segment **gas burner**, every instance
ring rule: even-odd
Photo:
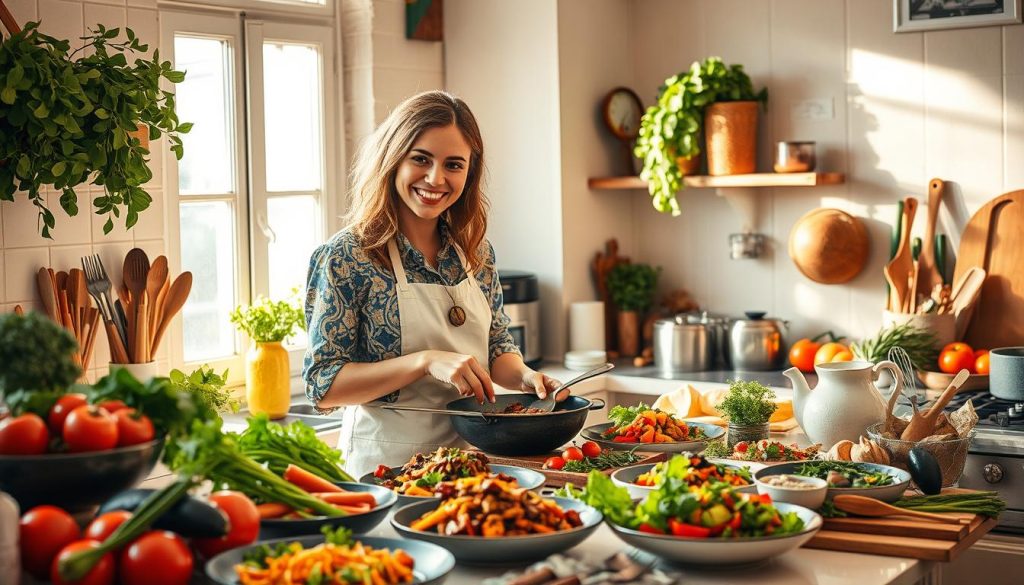
[[[987,390],[974,391],[958,393],[950,402],[945,411],[951,412],[959,408],[969,400],[971,400],[979,417],[979,425],[984,426],[1014,427],[1024,431],[1024,403],[1001,399],[992,396]]]

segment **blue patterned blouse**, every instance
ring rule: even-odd
[[[315,405],[323,398],[338,372],[349,362],[363,363],[380,361],[401,356],[401,331],[394,273],[373,262],[350,231],[342,230],[313,252],[307,277],[305,313],[309,342],[304,356],[303,371],[307,398]],[[398,250],[410,282],[453,286],[465,279],[465,273],[443,221],[441,231],[442,244],[437,257],[437,269],[430,267],[422,254],[400,232],[397,237]],[[489,361],[504,353],[520,353],[507,329],[509,320],[502,307],[502,292],[497,273],[493,247],[486,241],[487,250],[483,264],[475,276],[492,309],[489,343]]]

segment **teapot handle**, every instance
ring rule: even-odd
[[[889,419],[893,417],[893,411],[897,400],[902,394],[904,383],[902,373],[899,367],[893,362],[888,360],[884,360],[879,362],[872,367],[873,379],[877,379],[880,370],[888,370],[893,378],[894,382],[890,388],[891,394],[886,412],[886,426],[888,426]]]

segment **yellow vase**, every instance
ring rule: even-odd
[[[290,402],[290,378],[288,353],[281,342],[255,342],[248,351],[246,357],[246,384],[248,408],[252,414],[266,413],[271,419],[281,418],[286,415]]]

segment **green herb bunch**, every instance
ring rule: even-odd
[[[700,154],[700,134],[703,128],[705,108],[715,102],[757,100],[763,104],[767,103],[767,89],[755,93],[752,83],[741,65],[727,65],[718,57],[710,57],[701,62],[694,62],[688,70],[666,79],[655,105],[648,108],[642,119],[634,154],[644,162],[640,177],[647,181],[653,205],[659,211],[680,215],[680,209],[674,194],[682,187],[683,174],[677,162],[678,157],[692,157]]]
[[[297,327],[304,329],[305,324],[303,309],[297,297],[285,300],[273,301],[260,295],[252,306],[238,306],[230,315],[231,322],[248,335],[255,342],[279,342],[292,335]]]
[[[103,233],[113,230],[113,218],[125,212],[125,228],[131,228],[153,199],[142,186],[153,178],[145,156],[151,154],[132,133],[143,129],[153,141],[166,133],[172,151],[179,160],[184,153],[179,133],[188,133],[192,124],[179,122],[175,112],[173,93],[159,88],[162,78],[174,84],[184,80],[184,73],[173,70],[170,61],[160,62],[158,50],[147,59],[148,45],[142,44],[131,29],[125,29],[126,40],[115,41],[121,33],[120,28],[106,29],[102,24],[82,39],[85,44],[72,51],[69,42],[40,33],[37,23],[29,23],[21,31],[0,43],[0,200],[13,201],[17,190],[25,191],[38,210],[42,235],[49,238],[56,221],[40,188],[49,185],[61,193],[59,204],[70,217],[78,214],[78,195],[74,189],[87,181],[104,187],[105,193],[92,201],[97,215],[108,215]],[[128,51],[136,58],[129,64]]]
[[[938,342],[934,334],[929,330],[917,327],[909,322],[882,329],[873,337],[862,340],[851,345],[851,351],[856,359],[875,363],[886,359],[891,348],[902,347],[907,353],[914,366],[921,370],[934,370],[939,354]]]
[[[743,426],[761,425],[767,423],[777,407],[775,402],[776,394],[770,389],[757,381],[741,381],[737,380],[731,382],[728,392],[718,408],[731,424]]]
[[[22,316],[12,313],[0,315],[0,399],[8,405],[14,415],[19,415],[25,412],[34,412],[45,418],[50,406],[74,383],[81,373],[81,369],[73,359],[77,344],[73,336],[46,316],[36,312],[30,312]]]
[[[270,421],[265,413],[248,418],[248,427],[239,435],[233,436],[241,453],[257,462],[265,465],[272,471],[282,476],[289,464],[293,464],[332,482],[355,481],[342,467],[343,461],[341,451],[331,447],[318,438],[312,428],[298,421],[293,422],[285,426]]]
[[[621,311],[635,311],[643,313],[652,305],[660,269],[652,267],[646,264],[618,264],[608,273],[606,285],[613,302]]]
[[[218,413],[237,412],[240,406],[239,400],[233,397],[230,391],[225,388],[228,376],[228,369],[219,375],[214,372],[212,368],[207,365],[203,365],[188,375],[180,370],[174,369],[169,373],[169,378],[172,384],[180,390],[193,394],[199,402],[203,403],[206,407]]]

